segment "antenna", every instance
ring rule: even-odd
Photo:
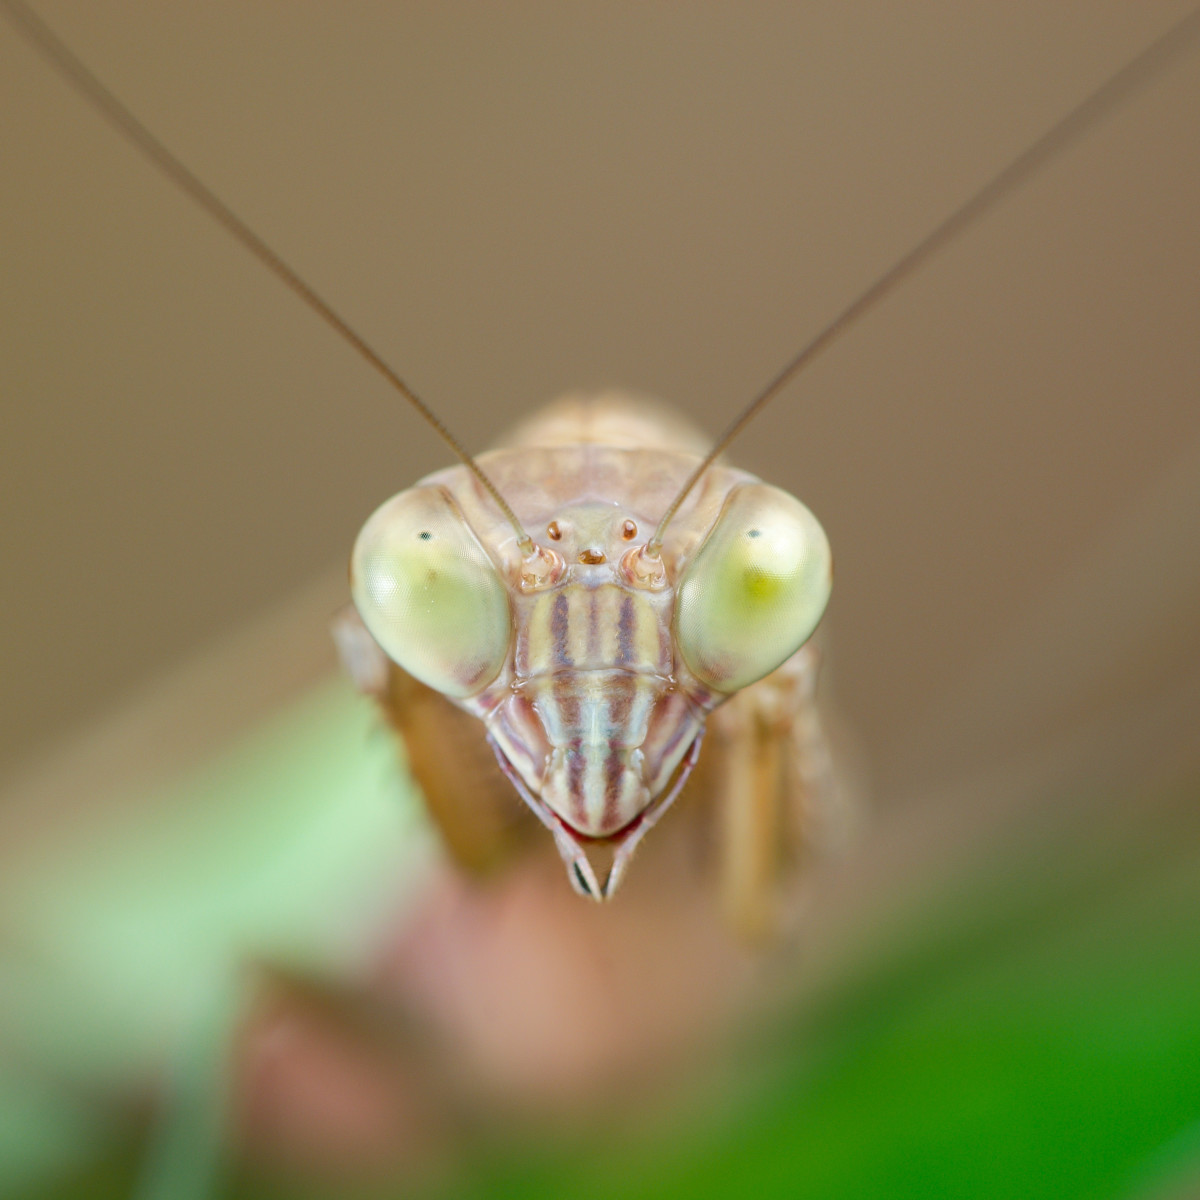
[[[708,454],[691,473],[663,515],[643,553],[649,558],[659,557],[666,528],[699,479],[759,412],[814,358],[952,240],[978,220],[998,202],[1019,187],[1090,128],[1165,68],[1170,60],[1185,51],[1200,32],[1200,10],[1196,8],[1114,74],[937,225],[928,235],[883,273],[799,351],[727,427]]]
[[[0,9],[16,29],[86,100],[160,171],[233,236],[246,249],[289,288],[405,398],[477,479],[517,534],[518,546],[527,558],[537,547],[495,485],[445,425],[368,342],[321,296],[160,141],[21,0],[0,0]]]

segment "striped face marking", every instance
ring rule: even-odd
[[[506,756],[517,766],[530,789],[576,833],[589,837],[610,837],[630,825],[665,787],[692,739],[654,737],[663,700],[674,693],[673,658],[669,632],[669,595],[643,593],[617,582],[611,564],[580,564],[566,586],[532,597],[518,624],[512,706],[531,709],[541,727],[542,753],[529,753],[527,745],[515,745],[502,706],[491,729]]]
[[[552,588],[514,597],[515,637],[511,669],[500,698],[482,697],[490,735],[505,762],[546,819],[550,815],[575,837],[609,838],[633,827],[665,791],[704,724],[702,707],[683,700],[677,688],[671,630],[672,592],[641,589],[621,577],[619,563],[638,521],[614,504],[582,503],[555,514],[547,526],[566,565],[562,579]]]
[[[617,584],[611,567],[586,574],[597,577],[589,581],[579,578],[586,573],[576,570],[568,585],[533,597],[517,639],[515,662],[518,679],[573,670],[615,669],[670,675],[673,663],[669,629],[659,624],[659,610],[665,606],[653,596]]]

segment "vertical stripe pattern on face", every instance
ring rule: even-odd
[[[592,583],[576,580],[526,599],[519,610],[511,694],[497,707],[490,722],[491,735],[533,792],[575,832],[590,837],[608,837],[630,825],[650,806],[700,730],[702,719],[674,689],[670,630],[671,594],[643,593],[608,581]]]
[[[568,586],[534,597],[518,635],[515,666],[518,680],[570,669],[589,670],[620,668],[669,675],[673,666],[669,634],[669,613],[662,613],[656,597],[634,593],[616,584],[604,584],[594,587]]]
[[[644,755],[641,748],[661,682],[654,677],[615,670],[558,673],[529,682],[528,688],[542,720],[547,740],[553,749],[541,786],[542,798],[580,832],[595,836],[609,835],[630,822],[651,800],[643,778]]]
[[[515,661],[518,688],[538,712],[550,753],[536,789],[544,801],[577,831],[592,836],[606,836],[629,824],[653,799],[646,785],[645,742],[655,704],[669,684],[672,662],[666,598],[636,593],[611,582],[594,585],[572,584],[533,598],[520,624]]]

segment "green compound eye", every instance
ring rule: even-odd
[[[401,493],[384,503],[366,522],[353,549],[350,572],[353,601],[366,627],[385,652],[405,670],[440,693],[455,697],[472,696],[497,676],[506,659],[512,635],[512,620],[507,592],[500,575],[447,492],[438,487],[419,487]]]
[[[705,685],[723,693],[732,693],[772,672],[807,641],[822,616],[830,594],[832,562],[828,538],[812,513],[796,499],[779,489],[763,484],[747,484],[733,490],[714,526],[679,582],[675,614],[676,640],[688,668]]]

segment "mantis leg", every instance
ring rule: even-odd
[[[721,907],[731,928],[746,941],[761,941],[777,932],[783,915],[783,881],[798,859],[826,837],[835,800],[833,771],[815,699],[819,652],[807,645],[775,672],[735,696],[710,716],[705,781],[715,820],[717,867]]]
[[[453,860],[472,874],[485,875],[507,862],[534,826],[520,800],[498,766],[477,718],[458,709],[451,701],[406,673],[383,654],[351,608],[336,615],[333,630],[342,660],[358,687],[379,703],[390,726],[404,741],[408,768],[422,792],[427,810]]]

